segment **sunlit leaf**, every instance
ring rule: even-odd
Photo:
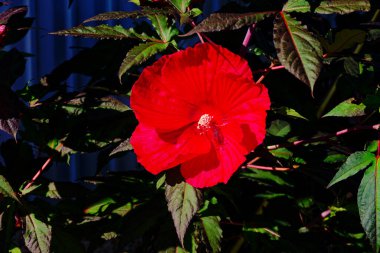
[[[289,116],[293,118],[297,118],[301,119],[308,120],[307,118],[303,116],[295,110],[291,108],[283,106],[283,107],[278,108],[273,110],[274,112],[279,113],[283,115]]]
[[[352,154],[348,157],[345,163],[341,166],[339,170],[331,181],[327,187],[330,187],[335,184],[349,177],[354,175],[360,171],[374,165],[374,163],[375,155],[372,153],[364,151],[360,151]]]
[[[178,30],[172,26],[169,25],[168,20],[169,20],[167,16],[158,14],[154,14],[152,15],[147,15],[147,16],[151,22],[157,33],[163,42],[169,42],[174,35],[178,34]]]
[[[270,153],[274,156],[280,158],[286,159],[290,159],[293,155],[293,152],[292,152],[286,148],[277,148],[279,149],[270,150]]]
[[[357,104],[353,103],[355,99],[351,98],[344,101],[339,104],[326,114],[322,117],[354,117],[366,115],[365,111],[366,107],[363,103]]]
[[[379,157],[372,159],[374,165],[368,168],[365,173],[360,184],[357,197],[359,213],[360,217],[361,223],[372,245],[375,250],[375,252],[379,252],[380,248],[380,191],[379,187],[380,183],[379,170],[380,161]]]
[[[147,42],[149,43],[140,44],[132,48],[127,54],[120,67],[118,75],[120,80],[124,73],[134,65],[140,64],[156,54],[163,51],[167,48],[169,44],[167,43]]]
[[[51,226],[43,222],[36,217],[34,213],[31,213],[26,216],[25,220],[26,226],[24,234],[24,238],[26,247],[33,253],[42,253],[51,252],[50,247],[52,236],[52,230]]]
[[[6,197],[9,197],[18,202],[19,202],[19,199],[17,195],[14,191],[9,183],[4,176],[0,175],[0,193]]]
[[[76,36],[91,38],[104,39],[129,39],[127,38],[138,39],[144,41],[159,41],[161,40],[149,36],[144,33],[138,34],[140,33],[135,32],[133,28],[125,29],[122,25],[111,26],[103,24],[98,26],[86,26],[82,25],[68,29],[50,33],[55,35]]]
[[[207,18],[200,23],[194,28],[190,31],[182,36],[189,36],[196,33],[205,32],[213,32],[225,30],[233,30],[241,28],[241,27],[250,25],[266,18],[274,14],[274,12],[260,12],[256,13],[216,13],[212,14]]]
[[[332,14],[336,13],[341,14],[345,14],[350,13],[356,11],[370,11],[370,2],[367,0],[357,0],[353,1],[349,0],[324,0],[320,2],[315,9],[310,7],[310,1],[304,0],[290,0],[283,6],[283,11],[288,12],[299,12],[303,13],[313,11],[320,14]]]
[[[177,233],[179,239],[182,245],[184,241],[184,237],[191,220],[200,207],[202,199],[202,194],[200,190],[193,187],[185,182],[181,182],[172,186],[170,185],[166,185],[165,193],[168,205],[168,208],[171,213]]]
[[[200,218],[202,226],[209,244],[212,250],[212,252],[220,252],[221,250],[221,246],[222,232],[223,232],[219,224],[220,220],[221,219],[217,216],[205,216],[207,217],[202,217]]]
[[[274,27],[274,41],[278,57],[282,65],[284,65],[287,70],[310,87],[313,92],[314,85],[318,77],[322,67],[322,49],[319,41],[303,26],[296,20],[286,13],[281,12],[280,14],[276,16]]]
[[[113,199],[109,197],[102,199],[88,207],[84,210],[84,213],[92,215],[97,215],[102,213],[106,211],[109,206],[116,203],[117,202]]]
[[[185,13],[187,11],[187,7],[188,7],[191,1],[189,0],[169,0],[169,1],[176,9],[182,13]]]

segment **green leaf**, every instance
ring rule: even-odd
[[[327,51],[329,53],[336,53],[341,52],[344,50],[349,49],[357,45],[358,44],[363,43],[366,39],[366,33],[364,30],[356,29],[344,29],[336,33],[333,43],[328,43],[328,41],[324,39],[322,39],[322,43],[324,47]]]
[[[20,201],[17,195],[14,191],[9,183],[4,176],[0,175],[0,193],[6,197],[9,197],[16,201],[20,203]]]
[[[272,121],[270,126],[267,132],[271,135],[279,137],[285,137],[291,130],[291,126],[288,122],[281,120],[275,120],[273,121]]]
[[[244,26],[252,25],[252,24],[264,19],[274,14],[276,12],[258,12],[256,13],[216,13],[212,14],[207,18],[205,19],[190,31],[182,36],[188,36],[192,35],[196,33],[207,32],[213,32],[225,30],[235,30],[240,28]]]
[[[328,154],[328,156],[322,161],[325,163],[332,164],[336,163],[343,162],[346,160],[346,156],[344,154],[336,153],[331,153],[333,154]]]
[[[118,75],[120,80],[123,74],[134,65],[140,64],[156,54],[163,51],[167,48],[169,44],[167,43],[147,42],[149,43],[140,44],[132,48],[127,54],[120,67]]]
[[[378,176],[380,159],[376,158],[372,160],[376,163],[376,166],[372,166],[367,169],[363,177],[359,187],[358,192],[357,199],[359,212],[361,223],[372,245],[375,250],[375,252],[379,252],[380,248],[380,191],[379,187],[380,183],[380,177]]]
[[[202,217],[200,218],[202,226],[208,241],[213,253],[222,251],[221,250],[221,246],[222,232],[223,232],[219,224],[220,220],[220,216],[205,216],[207,217]]]
[[[330,187],[338,182],[339,182],[349,177],[354,175],[358,172],[371,166],[372,166],[375,158],[375,155],[369,152],[364,151],[360,151],[352,154],[348,157],[345,163],[341,166],[339,170],[331,181],[328,185],[327,187]]]
[[[290,159],[293,155],[293,152],[292,152],[286,148],[277,148],[279,149],[270,150],[270,153],[274,156],[280,158],[286,159]]]
[[[323,0],[313,11],[320,14],[335,14],[333,13],[341,14],[345,14],[350,13],[356,11],[370,11],[370,2],[367,0],[357,0],[353,1],[349,0]],[[284,5],[283,10],[285,12],[299,12],[303,13],[312,11],[309,1],[305,0],[290,0]]]
[[[158,42],[161,40],[149,36],[144,33],[140,34],[135,32],[133,28],[125,29],[122,25],[111,26],[103,24],[98,26],[86,26],[82,25],[68,29],[50,33],[55,35],[76,36],[91,38],[104,39],[138,39],[144,41],[153,41]]]
[[[288,15],[288,14],[282,12],[276,16],[274,26],[274,42],[279,60],[284,67],[291,73],[310,87],[313,92],[314,85],[318,77],[322,67],[322,49],[319,41],[303,26],[299,22]]]
[[[304,120],[308,120],[307,118],[303,116],[295,110],[291,108],[283,106],[277,109],[273,110],[274,112],[279,113],[283,115],[289,116],[293,118],[304,119]]]
[[[321,117],[353,117],[362,116],[366,115],[365,111],[366,107],[363,103],[357,104],[353,103],[355,98],[351,98],[344,101],[339,104],[326,114]]]
[[[115,148],[110,152],[109,156],[111,156],[119,153],[133,150],[133,148],[131,144],[130,143],[130,139],[128,138],[124,141],[123,141]]]
[[[98,215],[104,213],[110,205],[115,204],[116,202],[115,200],[109,197],[107,197],[93,204],[84,210],[84,213],[87,214],[94,215]]]
[[[166,186],[165,193],[169,212],[171,212],[174,223],[178,237],[183,247],[184,237],[187,229],[189,225],[191,220],[195,214],[199,210],[202,200],[202,194],[200,190],[191,186],[185,182],[180,182],[172,186],[168,184]]]
[[[94,108],[97,109],[107,109],[116,111],[121,112],[123,112],[131,110],[132,109],[118,99],[114,97],[110,96],[106,96],[101,98],[100,97],[99,102],[100,104],[95,106]]]
[[[25,244],[28,249],[33,253],[43,253],[50,252],[50,249],[52,230],[51,226],[47,224],[36,218],[35,213],[30,213],[32,214],[27,215],[25,220],[26,224],[26,227],[24,235]]]
[[[85,23],[93,21],[99,21],[116,20],[130,18],[136,18],[143,17],[149,15],[155,14],[159,14],[166,15],[173,14],[175,13],[170,10],[166,9],[159,9],[151,8],[144,6],[141,10],[131,11],[121,11],[107,12],[99,14],[84,21],[83,23]]]
[[[187,11],[187,7],[188,7],[191,1],[189,0],[169,0],[169,1],[179,12],[184,13]]]
[[[291,187],[293,186],[280,177],[274,174],[273,172],[269,171],[258,170],[249,168],[244,171],[246,172],[241,172],[240,175],[248,179],[250,179],[258,182],[267,181],[274,183],[281,186],[287,186]]]
[[[172,37],[178,34],[178,30],[177,29],[173,27],[168,25],[168,17],[167,17],[163,15],[155,14],[153,15],[149,15],[147,16],[151,22],[157,33],[163,42],[165,42],[165,43],[170,41]]]

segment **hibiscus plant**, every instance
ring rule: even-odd
[[[11,44],[21,39],[32,25],[32,19],[25,18],[27,7],[7,8],[1,2],[0,25],[0,91],[0,129],[7,138],[0,143],[0,252],[309,252],[380,252],[380,179],[378,175],[380,155],[380,51],[379,2],[374,0],[276,0],[260,1],[238,0],[213,1],[171,0],[130,0],[134,5],[134,11],[117,10],[96,15],[77,26],[51,32],[51,36],[74,36],[99,39],[93,47],[84,49],[36,82],[32,80],[19,89],[13,84],[23,73],[28,54],[12,48]],[[46,176],[48,172],[59,175],[58,169],[74,169],[72,157],[84,157],[88,154],[95,158],[95,163],[78,163],[94,173],[70,182]],[[118,170],[110,172],[110,163],[126,155],[138,163],[118,163]],[[73,83],[72,74],[87,76]]]

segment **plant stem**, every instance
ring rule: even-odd
[[[341,130],[335,133],[326,135],[324,136],[312,138],[311,139],[299,140],[294,142],[281,144],[271,145],[266,147],[267,150],[274,150],[283,147],[288,147],[297,146],[310,143],[321,141],[334,137],[336,137],[349,133],[357,131],[368,130],[377,130],[377,132],[380,128],[380,124],[374,124],[376,125],[368,126],[358,126]]]
[[[55,155],[51,155],[45,162],[42,166],[33,177],[30,182],[26,185],[22,191],[23,191],[31,187],[33,184],[41,174],[48,166],[51,162],[54,156]],[[63,146],[63,144],[61,143],[54,149],[57,151],[59,151]]]
[[[240,49],[240,56],[244,57],[247,52],[249,42],[250,42],[252,35],[253,32],[256,26],[256,23],[255,23],[249,27],[246,34],[244,39],[242,43],[242,45]]]
[[[317,118],[320,118],[331,100],[334,95],[336,91],[338,82],[343,75],[342,74],[338,74],[340,75],[338,76],[328,92],[322,103],[317,112]]]

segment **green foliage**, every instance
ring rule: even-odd
[[[185,182],[179,182],[172,186],[167,184],[165,189],[165,193],[168,204],[168,208],[171,213],[178,236],[181,243],[183,246],[185,234],[189,225],[191,220],[199,209],[201,204],[202,198],[202,194],[200,190],[193,187]]]
[[[342,102],[335,107],[329,112],[322,117],[354,117],[366,115],[365,111],[366,107],[363,103],[358,104],[354,103],[354,99],[351,98]]]
[[[131,1],[140,7],[135,11],[117,11],[102,13],[86,20],[79,26],[65,29],[52,34],[96,38],[101,40],[93,47],[83,50],[42,78],[34,77],[30,84],[17,91],[13,85],[23,73],[28,54],[7,47],[0,52],[0,130],[14,137],[0,143],[0,252],[8,252],[139,252],[370,252],[370,242],[377,253],[380,247],[379,193],[378,187],[380,100],[378,82],[380,75],[379,54],[378,3],[371,1],[326,0],[320,1],[289,0],[285,3],[278,1],[229,1],[217,12],[206,17],[200,13],[210,13],[200,1],[179,0],[161,1]],[[111,160],[133,152],[130,137],[137,124],[132,108],[128,106],[131,87],[142,70],[160,57],[182,49],[198,38],[194,34],[226,47],[248,61],[254,79],[267,87],[271,98],[271,108],[268,112],[266,138],[255,151],[247,155],[247,160],[227,183],[204,189],[197,189],[179,179],[173,181],[172,169],[153,177],[138,166],[131,171],[128,164],[121,165],[127,172],[112,173],[109,169]],[[73,182],[54,181],[44,176],[44,172],[29,184],[39,170],[54,170],[69,163],[73,153],[77,157],[90,154],[94,159],[93,174]],[[20,40],[32,22],[24,18],[27,7],[16,7],[0,13],[0,23],[10,28],[1,47]],[[67,88],[74,86],[68,77],[76,72],[89,78],[80,81],[78,90],[69,93]],[[132,27],[124,27],[124,19],[131,21]],[[114,19],[115,25],[98,23]]]
[[[274,27],[274,41],[280,63],[290,72],[310,87],[313,92],[315,83],[318,77],[322,67],[322,49],[320,43],[313,34],[312,34],[295,19],[288,14],[282,13],[276,16]]]

